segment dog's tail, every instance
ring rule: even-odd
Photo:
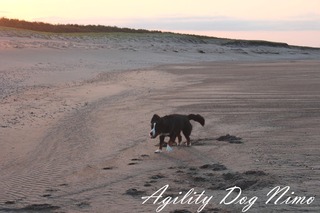
[[[189,120],[193,120],[197,122],[199,122],[203,127],[205,124],[205,120],[201,115],[197,114],[196,115],[194,114],[189,114],[188,116]]]

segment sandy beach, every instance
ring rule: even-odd
[[[165,189],[159,202],[166,198],[176,198],[177,204],[164,205],[161,212],[185,213],[198,211],[205,196],[212,198],[200,212],[243,212],[247,207],[247,212],[320,212],[320,165],[319,131],[320,115],[320,49],[287,46],[257,45],[211,38],[166,34],[87,34],[69,35],[47,34],[7,29],[0,29],[0,144],[0,212],[156,212],[161,204],[154,204],[155,198],[146,199],[161,188]],[[149,139],[150,119],[154,113],[162,116],[173,113],[186,114],[200,114],[207,120],[204,127],[194,122],[191,137],[192,147],[174,146],[172,152],[153,153],[157,149],[158,139]],[[275,198],[267,202],[271,195],[270,191],[278,186],[291,188],[277,202]],[[290,197],[304,197],[311,203],[295,204],[283,203]],[[228,189],[235,186],[241,187],[242,193],[235,191],[227,197]]]

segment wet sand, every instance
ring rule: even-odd
[[[180,198],[193,188],[198,194],[205,190],[205,195],[213,197],[201,212],[241,212],[246,205],[220,203],[227,194],[227,189],[236,185],[242,189],[241,197],[258,198],[247,212],[318,212],[320,208],[319,195],[320,170],[319,161],[320,81],[319,60],[284,60],[254,61],[205,62],[165,65],[128,71],[102,73],[84,81],[49,84],[35,84],[5,95],[1,102],[1,120],[0,135],[1,139],[0,160],[0,212],[155,212],[159,205],[154,205],[152,198],[144,204],[142,197],[147,197],[168,184],[168,188],[163,195]],[[206,119],[205,127],[193,122],[192,147],[174,146],[172,152],[154,153],[159,139],[149,139],[150,119],[155,112],[161,116],[172,113],[186,114],[199,113]],[[274,204],[275,200],[266,205],[268,191],[277,186],[291,186],[290,190],[281,201],[293,195],[316,198],[310,205],[296,205]],[[201,205],[193,203],[166,206],[161,212],[196,212]],[[234,199],[230,196],[226,202]],[[13,67],[9,62],[6,67]]]

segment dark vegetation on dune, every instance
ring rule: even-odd
[[[229,46],[247,47],[250,46],[261,46],[278,47],[282,47],[287,48],[290,46],[286,43],[274,42],[265,41],[253,40],[254,41],[246,40],[235,40],[231,41],[224,43],[224,45]]]
[[[42,32],[61,33],[98,33],[117,32],[140,33],[159,33],[159,31],[152,31],[141,29],[120,28],[115,26],[92,25],[65,24],[52,24],[41,22],[30,22],[22,20],[16,19],[10,19],[6,18],[2,17],[4,18],[0,18],[0,26],[6,27],[10,27],[14,28],[23,29]]]
[[[209,40],[215,39],[222,45],[234,47],[246,47],[263,46],[283,48],[290,48],[292,47],[302,49],[318,49],[320,48],[305,47],[295,46],[291,46],[286,43],[265,41],[259,40],[247,40],[233,39],[221,38],[205,36],[185,34],[162,32],[163,31],[140,29],[122,28],[115,26],[93,25],[64,24],[52,24],[41,22],[32,22],[16,19],[11,19],[3,17],[0,20],[0,27],[4,27],[20,29],[29,30],[38,32],[53,33],[151,33],[179,35],[186,36],[180,39],[191,39],[190,42],[193,43],[205,43]]]

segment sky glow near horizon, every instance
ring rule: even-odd
[[[29,21],[39,21],[53,23],[59,23],[107,25],[125,27],[178,32],[229,38],[265,40],[284,42],[295,45],[320,47],[320,0],[219,0],[143,0],[93,0],[89,1],[83,0],[57,0],[53,1],[39,0],[0,0],[0,17],[21,19]]]

